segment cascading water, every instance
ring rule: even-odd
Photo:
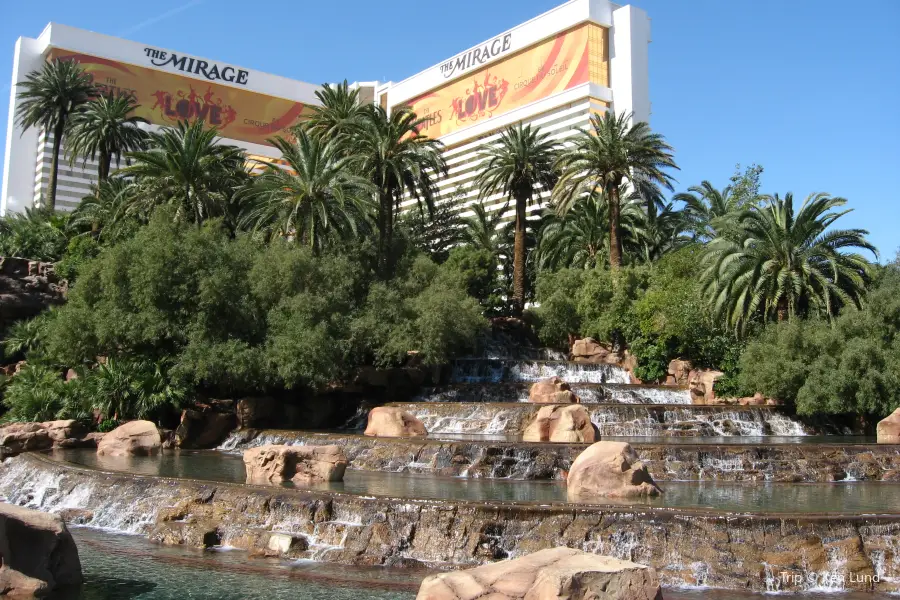
[[[692,404],[687,388],[608,383],[573,383],[571,388],[584,404]],[[417,402],[480,402],[491,403],[514,402],[529,402],[530,382],[480,382],[478,383],[458,383],[447,386],[426,388],[413,400]]]
[[[628,383],[630,379],[627,370],[613,365],[576,363],[560,361],[465,359],[454,361],[451,377],[452,382],[466,383],[488,382],[492,383],[509,382],[534,382],[547,378],[557,376],[570,383]]]

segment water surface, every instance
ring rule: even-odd
[[[661,482],[665,493],[659,497],[640,500],[620,501],[605,499],[599,503],[675,508],[694,508],[743,512],[791,513],[874,513],[895,512],[900,505],[900,483],[872,482],[802,483],[742,483],[710,481],[706,482]],[[360,471],[348,470],[343,482],[312,484],[304,489],[349,493],[359,495],[441,500],[502,501],[553,503],[567,501],[565,483],[558,481],[453,478],[428,475]],[[103,457],[90,450],[66,450],[53,453],[53,458],[93,468],[158,476],[240,483],[245,481],[244,465],[240,456],[216,452],[168,452],[156,457]]]

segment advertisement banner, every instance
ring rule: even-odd
[[[590,77],[590,38],[588,25],[576,29],[561,33],[553,38],[506,59],[468,74],[460,79],[413,100],[407,104],[421,117],[427,119],[419,132],[436,139],[463,128],[510,111],[589,81]]]
[[[289,129],[309,113],[312,107],[302,103],[261,94],[246,90],[83,54],[56,49],[51,52],[51,58],[70,59],[79,62],[100,88],[113,91],[122,90],[133,94],[140,105],[134,113],[155,125],[176,125],[178,121],[201,119],[211,126],[215,126],[223,137],[266,145],[267,140],[277,135],[288,137]]]

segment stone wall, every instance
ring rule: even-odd
[[[900,516],[742,515],[711,511],[589,506],[434,501],[361,497],[347,494],[303,491],[106,473],[59,464],[39,455],[24,455],[5,462],[0,469],[0,492],[15,502],[28,502],[45,511],[62,511],[83,523],[143,534],[156,541],[200,547],[222,544],[254,552],[277,553],[277,548],[290,547],[290,556],[342,564],[400,566],[426,565],[439,568],[478,564],[563,545],[656,567],[663,583],[762,591],[778,589],[782,573],[821,577],[828,573],[842,573],[847,587],[893,591],[899,587],[884,577],[900,572],[896,541],[900,535]],[[298,543],[281,544],[287,536]]]
[[[52,263],[44,263],[21,258],[0,257],[0,332],[16,321],[35,316],[50,306],[64,303],[67,290],[67,282],[59,280],[54,271]]]
[[[238,450],[266,444],[334,444],[342,446],[354,469],[376,471],[423,473],[438,475],[489,478],[541,479],[562,479],[576,456],[586,448],[586,444],[482,442],[455,442],[420,439],[372,439],[357,435],[267,430],[236,431],[223,447]],[[784,481],[799,482],[900,479],[900,446],[816,444],[743,445],[640,444],[632,444],[656,480]]]

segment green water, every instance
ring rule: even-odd
[[[339,566],[248,558],[244,553],[235,551],[199,551],[156,545],[141,537],[120,535],[76,527],[73,534],[78,545],[86,582],[81,590],[63,596],[64,600],[391,600],[414,600],[419,583],[427,573],[382,569],[362,569]],[[665,589],[665,600],[764,600],[773,596],[721,590],[697,589]],[[783,594],[776,596],[808,600],[885,600],[891,596],[879,594],[851,593],[819,593]]]
[[[872,513],[895,512],[900,506],[900,483],[865,482],[817,483],[740,483],[706,481],[702,482],[660,482],[665,494],[660,497],[620,503],[656,507],[709,509],[742,512],[793,513]],[[306,489],[347,493],[359,495],[442,500],[505,501],[550,503],[567,502],[565,482],[557,481],[449,478],[437,476],[348,470],[343,482],[313,484]],[[174,477],[238,483],[245,482],[244,464],[240,456],[214,452],[168,452],[156,457],[102,457],[89,450],[66,450],[53,453],[55,459],[95,468],[154,476]],[[603,504],[615,502],[604,499]]]

